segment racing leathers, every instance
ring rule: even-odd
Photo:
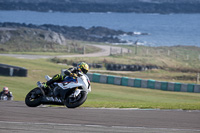
[[[8,92],[1,91],[3,92],[0,92],[0,100],[5,100],[4,96],[5,96],[7,100],[12,100],[13,98],[12,92],[8,91]]]
[[[62,82],[66,76],[72,77],[76,78],[75,77],[79,76],[79,74],[81,71],[81,69],[77,67],[73,67],[75,68],[69,68],[68,70],[64,71],[64,75],[58,74],[54,75],[52,79],[46,82],[44,86],[46,88],[55,82]]]

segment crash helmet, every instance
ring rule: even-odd
[[[78,64],[78,69],[84,73],[85,74],[88,72],[89,68],[88,64],[84,62],[82,62]]]
[[[3,87],[3,89],[4,93],[8,93],[9,90],[8,87]]]

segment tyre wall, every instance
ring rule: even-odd
[[[89,63],[88,62],[89,68],[102,68],[103,66],[103,64]],[[72,66],[77,67],[79,63],[72,63]]]
[[[132,65],[118,64],[106,64],[106,68],[107,70],[122,71],[142,71],[154,69],[159,69],[159,67],[158,66],[150,65]]]
[[[28,70],[22,67],[8,65],[6,64],[0,64],[0,75],[7,76],[14,76],[27,77]]]
[[[186,92],[189,92],[200,93],[200,85],[198,84],[188,84],[180,83],[170,82],[160,81],[150,80],[135,78],[122,77],[110,75],[105,75],[94,73],[89,73],[87,74],[90,79],[91,82],[101,83],[110,84],[126,86],[132,87],[145,88],[161,90],[166,91]]]

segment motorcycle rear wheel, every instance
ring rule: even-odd
[[[41,104],[42,96],[38,94],[37,93],[36,98],[32,98],[32,94],[36,92],[39,88],[36,88],[32,90],[26,95],[25,102],[25,104],[30,107],[36,107],[40,105]]]
[[[73,98],[72,97],[68,97],[65,102],[66,107],[71,108],[75,108],[80,106],[86,101],[87,97],[87,92],[81,91],[79,95],[76,97],[78,97],[76,101],[75,102],[71,99]],[[74,102],[70,102],[72,101]]]

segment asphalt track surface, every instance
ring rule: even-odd
[[[63,106],[59,107],[52,107],[40,106],[35,108],[27,107],[23,101],[0,101],[0,133],[64,133],[141,133],[200,133],[200,111],[194,111],[172,110],[150,110],[128,109],[115,109],[93,108],[84,108],[80,107],[75,109],[69,109]]]

